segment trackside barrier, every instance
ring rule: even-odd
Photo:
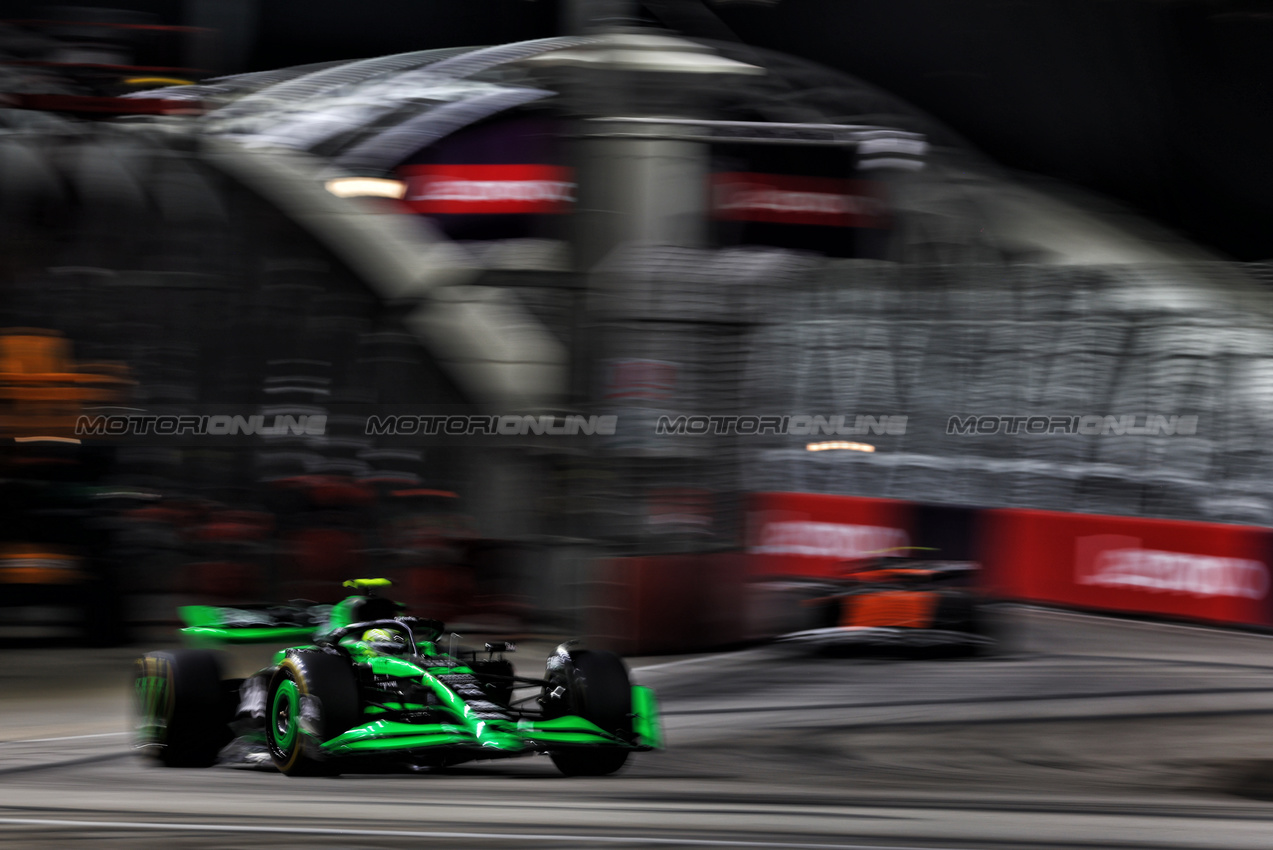
[[[1270,591],[1273,535],[1265,528],[1207,523],[1006,509],[980,512],[980,556],[990,587],[1004,597],[1108,611],[1154,615],[1226,624],[1272,626]]]
[[[884,550],[916,544],[916,505],[902,501],[800,493],[755,493],[749,497],[746,522],[748,570],[752,576],[825,576],[838,574],[845,560]]]
[[[747,597],[756,582],[780,582],[785,577],[835,575],[846,559],[899,546],[925,546],[940,550],[940,557],[981,562],[986,590],[1001,598],[1056,604],[1077,608],[1244,626],[1273,627],[1273,531],[1262,527],[1013,509],[985,509],[923,505],[899,501],[796,493],[754,493],[748,498],[746,552],[613,558],[601,563],[587,630],[608,646],[627,653],[689,651],[772,635],[771,625],[784,620],[771,607],[762,619]]]

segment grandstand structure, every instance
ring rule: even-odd
[[[288,403],[339,412],[345,406],[439,405],[494,414],[550,411],[618,415],[617,435],[565,445],[543,437],[403,458],[350,426],[333,439],[284,444],[223,464],[202,453],[136,450],[137,464],[159,477],[231,488],[298,468],[368,476],[408,462],[421,485],[466,491],[489,536],[530,541],[586,541],[607,551],[690,551],[740,546],[740,493],[776,490],[1264,524],[1273,523],[1273,488],[1266,428],[1273,319],[1266,268],[1224,262],[1114,208],[1004,172],[936,121],[857,79],[774,52],[644,30],[580,35],[480,48],[452,48],[246,74],[127,94],[125,102],[163,101],[166,112],[87,123],[46,113],[0,109],[0,159],[7,325],[56,328],[75,340],[85,357],[129,363],[143,403]],[[875,450],[807,450],[832,434],[657,434],[660,416],[906,416],[904,434],[868,430],[850,438]],[[1116,417],[1120,433],[950,433],[949,420],[979,417]],[[1192,433],[1135,433],[1152,416],[1197,418]]]

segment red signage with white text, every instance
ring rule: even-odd
[[[888,225],[887,210],[878,185],[870,181],[791,175],[742,172],[725,172],[712,175],[712,216],[720,220],[727,220],[840,227],[884,227]]]
[[[1267,529],[1222,524],[1017,510],[993,510],[983,513],[982,561],[995,590],[1009,597],[1088,608],[1244,624],[1269,624],[1270,536]]]
[[[559,214],[569,212],[574,202],[576,186],[571,169],[561,166],[538,164],[428,164],[403,166],[399,172],[406,183],[404,202],[415,212],[434,215],[541,214]]]
[[[757,493],[750,496],[747,511],[749,570],[753,576],[830,576],[842,574],[845,562],[874,553],[911,545],[913,536],[913,506],[906,502],[867,498],[798,493]]]

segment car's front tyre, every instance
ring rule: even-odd
[[[631,683],[626,666],[616,654],[602,651],[578,650],[569,653],[570,661],[550,672],[547,693],[561,686],[565,691],[564,697],[546,700],[549,716],[577,715],[614,735],[630,734],[632,723]],[[630,750],[581,748],[552,749],[549,754],[558,769],[567,776],[600,776],[613,774],[625,765]]]
[[[319,744],[353,727],[362,716],[357,681],[347,661],[339,656],[310,651],[290,653],[281,663],[271,679],[266,702],[266,740],[272,759],[280,771],[290,776],[337,775],[340,763],[320,757],[317,749]]]

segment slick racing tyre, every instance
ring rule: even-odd
[[[566,692],[563,699],[548,700],[549,714],[557,716],[572,714],[590,721],[605,731],[627,737],[632,727],[631,685],[626,666],[616,654],[603,651],[577,650],[570,653],[570,663],[550,675],[547,691],[551,693],[556,687],[564,687]],[[550,757],[561,772],[568,776],[601,776],[615,773],[624,765],[629,754],[627,749],[572,748],[550,751]]]
[[[234,693],[223,684],[220,660],[216,653],[200,650],[177,650],[148,653],[135,663],[134,690],[139,717],[138,730],[138,747],[166,767],[208,767],[215,763],[218,753],[231,739],[230,723],[235,709]]]
[[[360,720],[361,712],[358,685],[348,661],[339,656],[311,651],[289,653],[272,677],[266,701],[266,739],[273,761],[280,771],[290,776],[337,775],[340,769],[336,762],[316,757],[317,745],[352,728]]]

